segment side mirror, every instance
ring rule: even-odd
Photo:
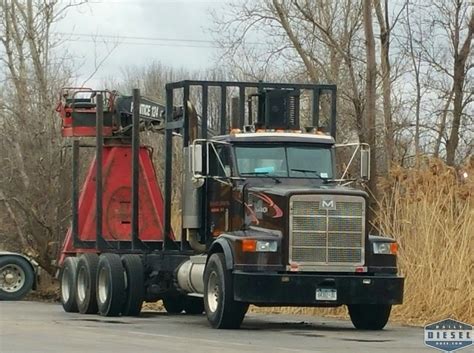
[[[365,180],[370,180],[370,148],[363,148],[363,146],[361,146],[360,155],[360,168],[361,166],[360,172],[361,178]]]
[[[196,177],[203,174],[203,164],[202,145],[200,144],[194,144],[189,146],[190,150],[190,160],[192,175]]]

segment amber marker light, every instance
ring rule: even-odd
[[[391,254],[396,255],[398,254],[398,243],[394,242],[395,243],[391,243],[390,248],[390,250]]]
[[[242,251],[245,252],[255,252],[256,250],[256,240],[252,239],[243,239],[242,242]]]

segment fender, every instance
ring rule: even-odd
[[[229,243],[229,239],[228,241],[225,234],[221,234],[211,245],[211,246],[208,251],[208,256],[206,261],[206,265],[209,258],[212,254],[221,252],[224,253],[226,264],[226,269],[231,270],[233,269],[234,265],[234,257],[232,248]]]

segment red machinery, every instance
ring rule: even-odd
[[[96,136],[96,130],[97,94],[101,94],[105,102],[103,129],[103,136],[112,136],[113,125],[112,116],[116,94],[115,92],[107,91],[98,91],[87,88],[82,88],[68,87],[62,89],[60,95],[58,104],[56,110],[60,115],[62,120],[62,136],[67,137],[92,137]]]
[[[86,89],[68,88],[62,90],[57,110],[62,120],[62,135],[66,137],[96,137],[96,155],[90,166],[84,183],[79,193],[79,149],[88,145],[81,145],[78,139],[73,140],[73,168],[72,225],[66,235],[58,265],[63,265],[65,257],[87,252],[100,252],[105,249],[117,251],[130,251],[136,248],[159,249],[163,238],[163,199],[157,180],[152,160],[152,149],[145,146],[140,146],[137,137],[126,132],[130,130],[132,119],[132,97],[118,95],[114,92]],[[146,103],[146,107],[141,107],[141,114],[136,110],[137,120],[152,120],[154,124],[161,124],[160,115],[164,107],[151,101],[142,99],[137,105]],[[138,204],[137,215],[132,212],[134,202]],[[146,109],[151,104],[154,109]],[[139,158],[133,159],[134,153]]]

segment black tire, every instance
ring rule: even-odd
[[[99,314],[103,316],[119,316],[121,313],[125,298],[125,286],[124,269],[122,265],[122,261],[119,255],[110,253],[106,253],[100,255],[97,272],[96,283],[96,295],[98,310]]]
[[[184,310],[186,314],[191,315],[200,315],[204,313],[204,302],[203,298],[198,297],[188,296],[185,301],[184,304]]]
[[[63,308],[65,312],[78,312],[78,308],[76,298],[76,286],[78,258],[74,257],[67,257],[61,267],[59,275],[61,301]]]
[[[126,281],[125,290],[125,297],[121,315],[130,316],[139,316],[141,311],[145,293],[144,284],[144,268],[140,256],[127,254],[122,256],[122,264],[124,269]]]
[[[384,328],[388,321],[390,315],[391,309],[391,305],[357,304],[359,305],[348,305],[348,309],[351,320],[355,328],[361,330],[380,330]]]
[[[213,328],[222,329],[235,329],[239,328],[248,309],[248,304],[240,302],[234,300],[232,273],[225,266],[225,256],[221,253],[211,254],[204,272],[204,305],[208,321]]]
[[[78,310],[81,314],[96,314],[98,310],[96,296],[96,279],[99,256],[94,253],[87,253],[81,255],[78,260],[76,276],[76,298]]]
[[[181,295],[176,295],[172,296],[167,296],[163,298],[162,297],[163,305],[168,313],[173,314],[180,314],[184,309],[184,308],[186,297]]]
[[[4,255],[6,256],[0,256],[0,300],[16,301],[24,298],[32,289],[35,279],[35,273],[31,265],[27,260],[20,256]]]

